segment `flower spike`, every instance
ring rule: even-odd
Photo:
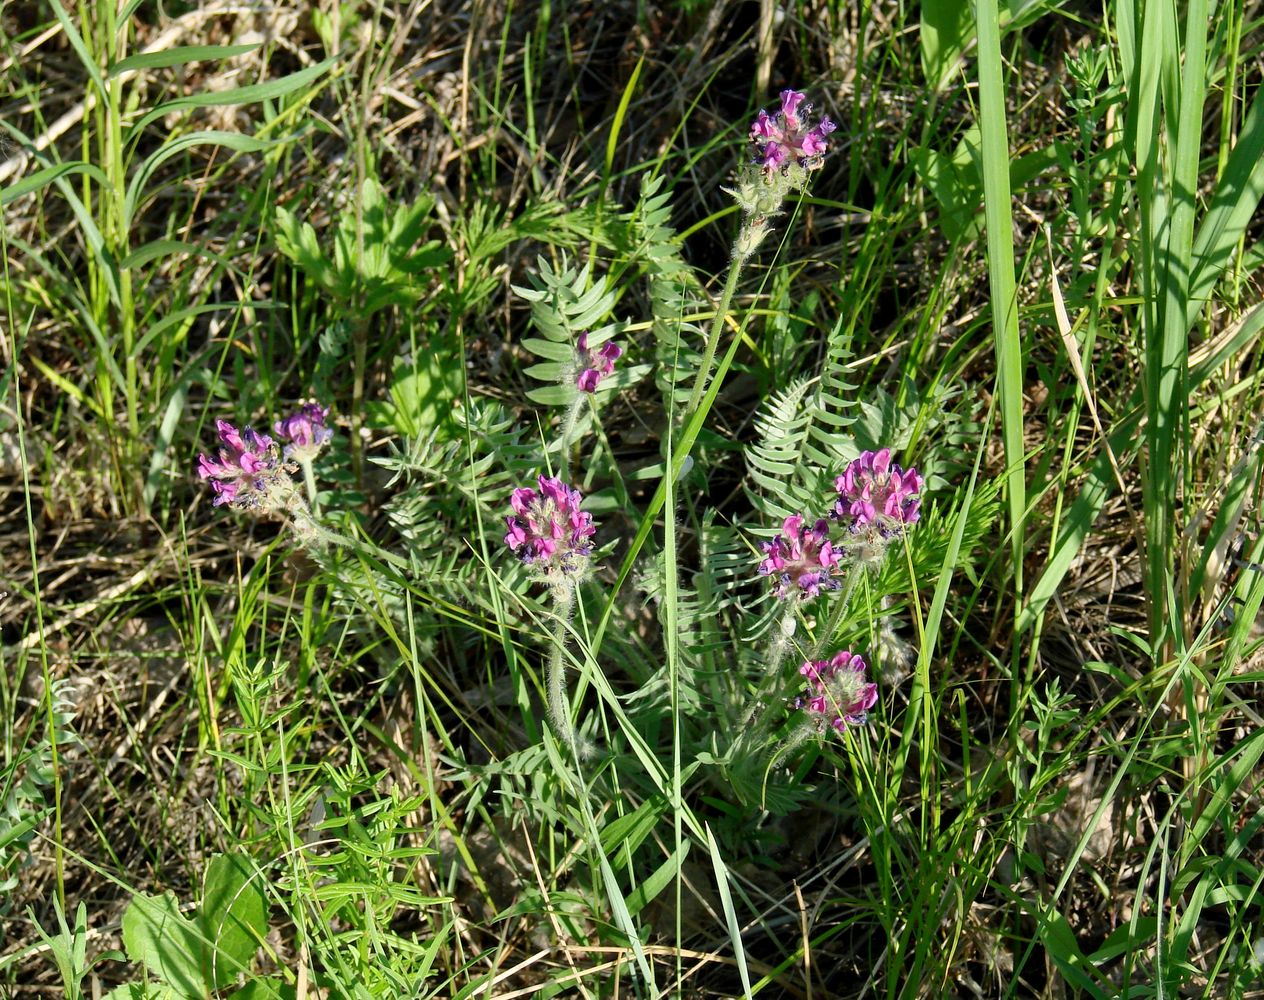
[[[768,173],[777,172],[792,162],[809,171],[819,168],[828,149],[827,137],[837,127],[826,115],[810,127],[807,117],[811,110],[811,104],[804,104],[805,94],[789,89],[781,92],[781,109],[772,117],[764,110],[760,111],[750,129],[750,138],[756,149],[756,161]]]
[[[330,409],[317,403],[306,403],[296,412],[274,424],[276,436],[286,443],[285,455],[301,462],[311,462],[325,445],[332,439],[333,431],[326,423]]]
[[[867,712],[877,703],[877,685],[866,680],[867,663],[860,655],[843,649],[828,660],[805,661],[798,672],[808,680],[808,697],[796,699],[795,707],[804,709],[819,731],[824,731],[827,724],[840,733],[849,725],[863,725],[867,719]]]
[[[524,487],[513,490],[510,501],[513,514],[506,518],[507,532],[504,539],[510,550],[520,554],[522,561],[547,579],[579,575],[587,568],[595,527],[591,514],[580,510],[582,496],[578,491],[563,484],[559,479],[540,475],[538,479],[538,489]]]
[[[925,482],[915,469],[902,470],[898,463],[891,462],[891,451],[885,448],[878,451],[865,451],[848,465],[843,474],[834,481],[839,495],[831,516],[848,525],[853,533],[875,534],[883,538],[890,538],[902,533],[906,526],[916,522],[920,515],[920,494]]]
[[[761,544],[766,556],[759,566],[759,574],[775,578],[774,592],[780,601],[796,595],[805,600],[818,596],[822,589],[837,589],[840,584],[835,577],[842,558],[828,539],[828,522],[821,518],[810,527],[805,526],[805,518],[801,515],[792,515],[783,522],[782,532],[771,541]]]

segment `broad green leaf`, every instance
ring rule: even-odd
[[[133,175],[127,189],[123,210],[126,224],[130,225],[146,184],[158,167],[165,161],[194,147],[206,145],[223,147],[238,152],[255,152],[275,146],[284,140],[265,140],[239,134],[220,131],[197,131],[166,142],[157,150],[145,159]]]
[[[552,341],[539,338],[528,338],[522,341],[522,347],[539,357],[558,362],[569,362],[575,359],[575,347],[569,343]]]
[[[332,264],[322,251],[314,229],[309,223],[299,221],[296,216],[283,206],[277,206],[275,236],[278,249],[301,269],[309,279],[328,292],[333,291],[336,283]]]
[[[1049,908],[1037,921],[1038,932],[1047,952],[1067,981],[1098,1000],[1105,1000],[1112,995],[1101,988],[1090,972],[1097,971],[1083,954],[1072,930],[1063,915]]]
[[[523,373],[539,380],[547,382],[556,382],[560,380],[563,370],[563,365],[557,362],[546,362],[530,366]]]
[[[542,405],[558,406],[567,405],[575,398],[576,391],[573,387],[557,385],[551,385],[531,389],[527,391],[526,396],[531,400]]]
[[[1026,479],[1024,437],[1024,354],[1019,332],[1011,189],[1011,167],[997,4],[996,0],[979,0],[977,7],[980,158],[983,185],[992,328],[997,375],[999,409],[1006,468],[1004,476],[1010,516],[1011,557],[1016,599],[1021,600],[1023,588],[1024,520],[1026,513]]]
[[[920,33],[922,71],[928,85],[933,91],[942,91],[956,74],[964,51],[974,38],[974,21],[971,0],[935,0],[921,4]]]
[[[745,997],[751,997],[751,987],[741,931],[741,923],[733,903],[729,881],[728,870],[711,828],[708,824],[705,829],[708,848],[719,893],[723,912]]]
[[[267,901],[261,880],[248,856],[239,852],[214,856],[207,869],[204,897],[200,914],[203,935],[209,943],[205,980],[219,987],[231,982],[238,972],[247,968],[267,930]]]
[[[128,958],[141,966],[151,975],[163,980],[185,997],[205,997],[208,993],[208,987],[202,976],[202,958],[206,945],[196,924],[180,913],[178,901],[172,893],[157,897],[137,895],[128,906],[122,921],[122,938]]]
[[[185,995],[165,983],[138,982],[125,984],[116,988],[106,995],[105,1000],[188,1000]]]
[[[59,4],[52,4],[52,11],[60,23],[67,40],[95,86],[97,98],[106,106],[110,106],[110,96],[104,81],[97,61],[87,47],[82,36],[68,15],[66,6]]]
[[[634,812],[616,818],[601,829],[601,848],[607,855],[613,855],[612,866],[617,870],[622,868],[626,860],[626,852],[634,852],[650,834],[667,807],[667,799],[657,796],[646,799]]]
[[[206,258],[229,266],[230,262],[225,258],[204,247],[177,240],[154,240],[136,249],[126,256],[119,264],[120,270],[134,269],[159,258],[183,255]]]
[[[1198,304],[1209,297],[1264,196],[1264,91],[1257,90],[1209,206],[1199,228],[1192,255],[1193,273],[1190,283],[1190,297]]]
[[[170,461],[170,451],[177,427],[184,414],[187,397],[187,386],[182,382],[174,390],[165,409],[163,418],[159,427],[143,490],[143,497],[146,508],[150,507],[155,499],[162,476]]]
[[[277,979],[253,980],[229,996],[229,1000],[294,1000],[296,993],[295,987]]]

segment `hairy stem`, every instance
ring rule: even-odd
[[[561,473],[563,481],[570,481],[570,464],[572,441],[585,394],[576,389],[575,397],[569,407],[563,423],[561,437]]]
[[[847,580],[834,604],[833,609],[825,627],[818,635],[809,658],[813,660],[819,659],[825,648],[831,641],[849,605],[857,585],[865,571],[860,565],[855,565],[847,576]]]
[[[312,462],[308,460],[300,460],[299,464],[302,470],[308,503],[313,516],[318,518],[320,514],[320,509],[317,497],[317,491]]]
[[[553,613],[554,619],[550,654],[546,669],[546,686],[547,706],[551,724],[560,738],[579,756],[575,734],[569,718],[569,706],[565,693],[565,652],[570,621],[574,610],[574,584],[568,580],[554,586],[552,590],[554,601]]]
[[[702,359],[685,413],[686,417],[695,412],[700,404],[710,376],[724,323],[732,302],[745,258],[735,255],[731,261],[727,279],[719,301],[707,340]]]

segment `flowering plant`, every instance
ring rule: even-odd
[[[840,733],[849,725],[861,725],[866,721],[868,711],[877,703],[877,684],[867,681],[866,674],[867,665],[862,656],[843,649],[827,660],[805,661],[798,672],[808,680],[808,696],[796,700],[795,707],[804,709],[820,731],[828,725]]]
[[[806,526],[804,515],[793,515],[784,520],[782,530],[772,541],[763,543],[762,547],[766,556],[759,566],[759,574],[775,578],[774,594],[783,601],[795,594],[804,599],[815,597],[824,589],[838,589],[839,583],[835,578],[841,559],[828,538],[828,521],[819,518],[811,527]]]
[[[326,423],[330,409],[317,403],[306,403],[295,413],[274,423],[274,431],[279,438],[286,442],[285,455],[301,462],[310,462],[332,438],[334,432]]]
[[[608,342],[596,349],[590,348],[588,342],[589,334],[583,331],[577,341],[577,366],[580,370],[576,380],[577,388],[582,392],[591,394],[595,392],[601,380],[613,373],[614,363],[623,353],[623,348],[612,342]]]
[[[241,429],[225,420],[216,420],[216,427],[220,445],[214,457],[203,453],[199,455],[197,471],[200,479],[208,482],[215,495],[212,503],[216,506],[228,504],[241,509],[284,509],[292,486],[273,439],[248,426]]]
[[[511,550],[519,554],[524,563],[546,577],[581,575],[588,563],[595,527],[591,514],[581,510],[582,496],[578,491],[563,484],[560,479],[539,475],[538,489],[523,487],[513,490],[510,501],[513,514],[506,518],[507,530],[504,541]]]
[[[884,448],[877,451],[866,451],[850,463],[834,483],[839,496],[830,515],[848,526],[853,533],[870,532],[889,538],[901,533],[905,526],[916,522],[919,518],[920,494],[924,481],[915,469],[902,470],[899,464],[892,462],[890,450]]]
[[[804,102],[806,94],[789,89],[780,93],[781,108],[771,117],[766,110],[760,110],[750,129],[750,138],[756,149],[756,161],[769,174],[793,163],[807,170],[819,169],[828,147],[826,138],[837,127],[826,115],[813,125],[808,118],[812,105]]]

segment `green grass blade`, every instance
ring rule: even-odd
[[[1010,165],[997,0],[980,0],[977,5],[980,150],[982,164],[988,267],[1001,425],[1006,465],[1005,484],[1010,516],[1010,530],[1015,592],[1020,601],[1023,590],[1023,526],[1026,504],[1023,421],[1023,358],[1018,325],[1010,179]]]
[[[719,895],[739,974],[743,987],[743,997],[751,998],[751,984],[741,934],[740,924],[735,910],[729,885],[728,872],[709,824],[706,830],[707,843],[716,879]]]

